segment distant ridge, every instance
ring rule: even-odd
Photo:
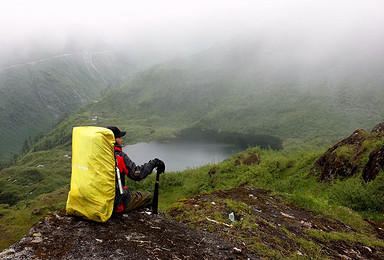
[[[12,155],[17,154],[22,150],[22,146],[31,146],[35,137],[47,132],[60,120],[77,109],[81,105],[89,101],[98,99],[105,89],[118,86],[136,72],[134,65],[126,58],[111,50],[104,49],[99,51],[92,51],[70,52],[65,53],[1,67],[0,72],[0,161],[7,161]]]

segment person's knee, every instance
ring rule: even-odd
[[[145,191],[133,191],[135,192],[131,192],[131,199],[127,207],[128,212],[129,211],[136,208],[144,207],[148,206],[152,204],[153,197],[152,193]]]
[[[143,201],[147,202],[145,203],[147,204],[151,204],[153,199],[153,194],[149,192],[143,192],[142,195]]]

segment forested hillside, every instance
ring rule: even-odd
[[[108,50],[101,51],[64,53],[33,60],[0,67],[0,162],[5,161],[15,154],[26,151],[44,134],[66,116],[72,113],[81,105],[90,101],[97,100],[106,89],[119,85],[135,73],[135,68],[128,60],[119,54]]]
[[[195,127],[231,132],[270,135],[284,139],[286,145],[292,143],[328,144],[358,128],[371,128],[378,122],[382,121],[384,94],[383,90],[384,74],[383,47],[376,45],[369,49],[359,51],[355,48],[339,48],[330,56],[329,50],[319,51],[315,57],[311,51],[298,53],[292,49],[295,42],[279,48],[256,37],[241,35],[188,58],[177,58],[142,71],[118,88],[110,90],[97,102],[82,107],[74,117],[67,120],[65,130],[55,130],[55,137],[46,148],[49,148],[65,135],[69,141],[71,126],[78,124],[117,125],[131,129],[128,140],[132,141],[170,138],[181,129]],[[17,147],[33,142],[33,136],[52,127],[65,114],[69,114],[86,101],[95,100],[105,88],[117,85],[131,75],[127,61],[113,52],[101,52],[75,55],[64,55],[22,65],[4,68],[0,73],[2,100],[1,117],[2,123],[1,130],[3,144],[1,149],[9,155],[10,144]]]
[[[98,102],[85,105],[55,130],[37,146],[37,150],[54,147],[70,140],[71,130],[74,125],[117,125],[130,131],[125,142],[149,141],[170,138],[183,129],[195,127],[220,131],[269,135],[283,139],[285,147],[292,145],[296,147],[303,144],[327,146],[358,128],[369,129],[383,120],[384,108],[383,76],[384,72],[383,47],[377,47],[352,55],[356,48],[342,49],[332,56],[318,55],[299,60],[288,46],[284,49],[276,49],[254,37],[242,36],[220,44],[188,58],[177,58],[142,71],[119,87],[108,91]]]
[[[350,56],[356,49],[345,49],[333,56],[300,60],[287,49],[276,49],[264,45],[257,38],[241,37],[216,46],[192,57],[175,59],[143,71],[120,88],[112,90],[97,103],[84,109],[89,113],[113,116],[118,123],[125,125],[126,120],[135,118],[148,121],[152,124],[167,126],[174,125],[179,128],[195,126],[217,130],[223,130],[235,132],[273,135],[284,139],[293,138],[311,142],[319,138],[334,137],[338,138],[349,133],[357,128],[370,128],[383,119],[384,107],[383,81],[384,69],[383,48],[376,48]]]

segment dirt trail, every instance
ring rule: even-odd
[[[57,55],[40,59],[26,62],[22,63],[15,64],[9,65],[2,67],[0,67],[0,72],[3,71],[14,68],[29,65],[34,65],[37,63],[39,63],[54,59],[62,58],[72,56],[84,56],[86,55],[90,57],[91,55],[102,54],[107,53],[112,51],[107,50],[103,50],[101,51],[92,52],[74,53],[70,53]],[[89,57],[90,63],[95,70],[97,71],[97,70],[92,63],[92,61]]]

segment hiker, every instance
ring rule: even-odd
[[[137,208],[144,207],[151,205],[153,197],[152,193],[145,191],[129,191],[125,185],[125,179],[124,175],[131,179],[135,181],[139,181],[145,178],[151,173],[155,167],[159,173],[163,173],[165,170],[165,166],[164,162],[157,158],[154,159],[140,166],[136,165],[122,150],[123,136],[127,133],[124,131],[120,131],[120,129],[114,126],[106,127],[114,133],[115,140],[116,140],[114,149],[115,151],[115,156],[118,168],[120,171],[120,176],[121,182],[123,189],[123,194],[121,194],[118,182],[118,178],[116,178],[116,189],[114,205],[114,212],[130,211]]]

